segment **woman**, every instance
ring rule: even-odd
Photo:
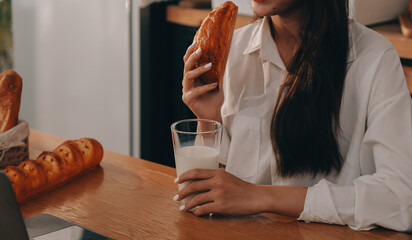
[[[269,212],[297,217],[301,220],[346,225],[359,230],[366,230],[381,226],[401,231],[412,231],[412,105],[399,57],[391,44],[381,36],[348,18],[348,6],[345,0],[251,0],[253,11],[262,18],[240,29],[235,32],[225,74],[223,90],[219,89],[213,84],[195,87],[194,80],[210,69],[210,64],[195,69],[195,64],[201,54],[201,49],[189,47],[184,57],[183,100],[198,118],[212,119],[222,122],[224,130],[220,160],[226,171],[197,169],[182,174],[175,182],[180,183],[191,180],[196,180],[180,191],[175,199],[180,200],[193,193],[199,193],[183,207],[184,211],[197,207],[193,214],[217,213],[239,215]]]

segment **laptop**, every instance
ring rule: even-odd
[[[24,219],[21,214],[20,209],[10,182],[7,176],[4,172],[0,171],[0,239],[15,240],[86,240],[114,240],[85,228],[65,220],[49,214],[42,214]]]

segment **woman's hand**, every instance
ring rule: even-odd
[[[204,85],[201,85],[197,78],[208,71],[212,68],[211,63],[203,66],[195,67],[197,62],[202,54],[201,49],[194,49],[194,43],[187,50],[183,59],[185,63],[184,70],[184,75],[182,83],[183,89],[182,100],[198,118],[215,120],[221,122],[220,110],[223,103],[223,92],[221,88],[217,88],[217,83],[213,83]]]
[[[186,172],[180,175],[177,183],[183,183],[187,181],[192,181],[186,187],[179,191],[177,200],[181,200],[194,193],[198,193],[194,197],[185,204],[185,208],[182,210],[189,210],[195,207],[200,206],[194,210],[194,214],[198,216],[210,213],[216,213],[234,215],[248,215],[260,213],[262,208],[263,193],[259,185],[255,185],[244,181],[221,169],[217,170],[195,169]]]
[[[244,181],[221,169],[216,170],[198,169],[194,169],[181,174],[178,179],[177,183],[191,182],[179,192],[175,200],[179,201],[192,194],[197,194],[192,199],[187,202],[182,210],[186,211],[198,207],[194,211],[195,215],[199,216],[210,213],[214,213],[234,215],[251,215],[266,212],[298,217],[303,210],[305,200],[307,191],[307,187],[289,186],[263,185],[252,184]]]

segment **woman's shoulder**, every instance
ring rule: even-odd
[[[235,48],[236,49],[242,53],[243,53],[243,50],[240,50],[246,48],[250,42],[250,41],[258,32],[262,24],[263,20],[263,18],[254,21],[242,27],[235,30],[233,36],[232,41],[232,45],[231,49]]]
[[[351,20],[349,24],[350,47],[355,57],[361,57],[364,55],[373,55],[378,56],[382,54],[389,49],[394,49],[394,48],[390,41],[386,38],[377,32],[353,20]]]
[[[250,36],[250,34],[257,31],[261,25],[264,20],[264,18],[259,18],[261,19],[253,20],[248,24],[235,30],[234,35],[234,37],[241,35],[245,35],[245,34]]]
[[[377,32],[354,21],[350,23],[350,43],[351,41],[348,63],[348,69],[345,82],[346,88],[346,98],[350,99],[358,99],[366,104],[372,104],[370,98],[374,98],[374,101],[384,101],[381,99],[389,99],[401,92],[406,92],[407,90],[404,78],[404,74],[402,69],[399,55],[389,40]],[[357,97],[353,97],[355,93]]]

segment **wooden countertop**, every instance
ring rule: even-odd
[[[20,205],[24,218],[43,213],[48,213],[83,226],[102,234],[119,240],[126,239],[273,239],[369,239],[412,239],[412,236],[383,229],[378,229],[365,232],[352,230],[348,227],[323,224],[300,222],[293,218],[271,214],[263,214],[254,216],[236,217],[221,216],[205,217],[197,217],[189,213],[178,211],[179,203],[172,200],[177,191],[177,186],[173,181],[176,176],[175,169],[154,163],[109,151],[105,151],[101,167],[57,189],[29,201]],[[30,156],[33,160],[43,151],[53,149],[64,141],[62,138],[32,130],[29,138],[30,148]]]

